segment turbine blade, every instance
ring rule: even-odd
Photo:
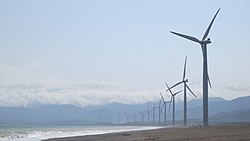
[[[212,88],[212,87],[209,75],[207,73],[207,80],[209,84],[210,88]],[[203,50],[203,46],[202,48],[202,54],[204,58]]]
[[[165,114],[163,112],[163,108],[159,111],[163,114]]]
[[[199,43],[201,42],[196,38],[191,36],[178,33],[171,31],[170,30],[171,33],[182,37],[189,40]]]
[[[159,108],[161,105],[161,98],[159,102]]]
[[[162,105],[160,110],[162,111],[164,107],[165,103],[166,104],[165,101]]]
[[[186,67],[187,57],[186,55],[184,66],[183,78],[183,82],[185,79],[186,71]]]
[[[173,98],[173,96],[171,96],[171,98],[169,108],[169,112],[170,112],[172,100]]]
[[[174,92],[174,96],[183,91],[181,90],[175,93]]]
[[[197,98],[197,97],[188,85],[186,85],[186,86],[191,93]]]
[[[160,93],[161,97],[163,101],[164,102],[165,102],[164,98],[161,92]]]
[[[201,46],[202,56],[204,60],[204,47],[201,43]]]
[[[212,87],[209,75],[207,73],[207,77],[210,88],[212,88]]]
[[[165,81],[165,84],[169,90],[169,87],[167,83]]]
[[[216,13],[208,27],[202,39],[203,42],[207,37],[211,28],[214,21],[217,15],[220,10],[220,8],[219,8]]]
[[[168,90],[165,91],[168,91],[169,90],[172,97],[173,95],[173,94],[167,83],[165,81],[166,87],[167,85]]]
[[[160,111],[162,112],[160,113],[164,113],[162,111],[164,107],[165,106],[163,105],[167,103],[162,103],[164,104],[162,105]]]
[[[171,91],[172,87],[173,88],[182,83],[184,82],[182,81],[177,83],[176,84],[169,88],[168,86],[168,89],[165,91]],[[172,93],[173,92],[171,92],[171,93]]]

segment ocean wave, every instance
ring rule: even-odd
[[[39,141],[50,138],[68,137],[77,136],[91,135],[118,132],[128,131],[143,130],[152,129],[158,127],[151,127],[131,126],[70,126],[64,127],[66,126],[62,127],[24,127],[26,128],[20,127],[4,128],[0,128],[0,141]]]

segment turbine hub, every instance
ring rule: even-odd
[[[204,44],[210,44],[211,42],[210,38],[206,39],[208,40],[200,41]]]

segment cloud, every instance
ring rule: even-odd
[[[0,68],[1,72],[0,77],[0,107],[25,107],[43,104],[70,104],[83,107],[93,105],[98,105],[112,103],[137,104],[146,102],[151,101],[158,101],[160,98],[159,92],[161,91],[166,99],[170,101],[170,94],[164,91],[167,89],[162,85],[164,87],[157,89],[153,89],[141,88],[136,86],[114,81],[109,81],[101,79],[85,80],[79,81],[73,80],[69,80],[64,77],[57,76],[47,69],[35,61],[32,61],[25,64],[20,65],[16,66],[14,65],[10,66],[0,62]],[[201,90],[202,89],[190,86],[195,93],[199,97],[197,98],[202,98],[201,94]],[[181,92],[176,98],[176,102],[183,100],[183,95]],[[192,99],[194,98],[188,91],[188,100]],[[178,91],[184,88],[181,86],[172,91]]]
[[[14,65],[10,66],[0,62],[0,107],[25,107],[40,104],[71,104],[83,107],[93,105],[97,105],[110,103],[114,102],[131,104],[129,103],[145,103],[143,102],[158,100],[159,98],[159,89],[145,89],[118,82],[112,81],[108,81],[100,79],[96,80],[70,81],[59,78],[37,62],[32,61],[25,64],[16,66]]]
[[[71,86],[64,87],[46,88],[43,87],[39,88],[37,86],[32,88],[23,87],[8,89],[10,88],[0,88],[0,106],[3,107],[13,107],[11,106],[17,107],[21,106],[25,107],[34,105],[39,104],[71,104],[83,107],[93,105],[97,105],[111,103],[115,102],[128,104],[143,103],[149,101],[158,100],[156,99],[160,98],[155,95],[159,93],[159,90],[144,90],[132,88],[130,86],[119,84],[121,83],[110,82],[102,80],[90,81],[86,81],[80,82]]]

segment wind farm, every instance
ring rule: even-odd
[[[17,140],[42,141],[76,141],[81,140],[96,141],[100,140],[105,141],[156,141],[164,140],[183,141],[202,140],[206,141],[215,140],[250,140],[250,88],[249,77],[250,67],[249,63],[250,58],[248,45],[250,18],[250,2],[246,0],[238,1],[177,1],[145,1],[141,0],[133,1],[67,1],[63,0],[45,1],[28,1],[0,1],[0,49],[0,140],[9,141]]]

